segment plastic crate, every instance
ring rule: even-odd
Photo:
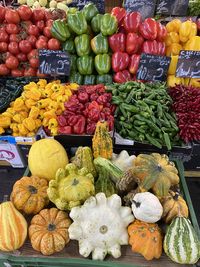
[[[41,267],[45,266],[54,267],[94,267],[126,267],[147,266],[151,267],[154,266],[177,267],[181,265],[172,262],[164,253],[159,260],[146,261],[141,255],[133,253],[130,246],[122,246],[122,256],[118,259],[108,256],[105,261],[95,261],[81,257],[78,252],[78,243],[75,241],[71,241],[65,248],[62,252],[54,254],[53,256],[46,257],[39,253],[33,250],[29,241],[27,240],[23,247],[16,251],[11,253],[0,253],[0,266],[9,267],[13,266],[14,267],[37,267],[35,266]],[[181,191],[188,205],[190,214],[190,218],[193,225],[200,239],[200,232],[199,227],[193,207],[190,197],[186,182],[184,176],[184,169],[182,161],[174,159],[179,172]],[[0,199],[2,199],[5,192],[3,189],[1,182],[5,186],[6,184],[11,191],[13,183],[14,185],[15,180],[10,180],[4,181],[0,180]],[[27,176],[29,172],[28,168],[23,175]]]

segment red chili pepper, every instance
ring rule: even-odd
[[[74,126],[77,122],[79,118],[79,115],[75,115],[71,116],[68,120],[68,124],[71,126]]]
[[[142,22],[142,18],[140,13],[138,12],[130,12],[129,14],[128,12],[124,18],[123,23],[124,27],[127,32],[133,32],[137,33],[139,29],[139,27]]]
[[[165,39],[167,35],[167,31],[166,27],[159,22],[157,22],[157,41],[163,42]]]
[[[67,122],[66,118],[62,115],[61,115],[57,117],[57,119],[59,126],[63,126],[61,127],[66,126]]]
[[[138,36],[138,34],[134,33],[129,33],[127,34],[126,45],[126,52],[130,55],[134,54],[138,52],[143,42],[144,41],[142,37]]]
[[[96,101],[98,98],[98,94],[94,93],[90,95],[90,101]]]
[[[96,123],[89,123],[86,128],[86,133],[90,135],[93,135],[95,131],[96,127]]]
[[[70,126],[66,126],[62,127],[59,127],[58,129],[58,133],[63,134],[72,134],[72,127]]]
[[[80,115],[79,114],[78,119],[77,123],[73,126],[73,132],[76,134],[83,134],[85,132],[86,120],[84,116]]]
[[[129,55],[127,53],[123,52],[115,52],[112,56],[112,68],[114,72],[118,72],[119,71],[124,70],[128,67],[129,61]]]
[[[124,71],[117,72],[114,76],[114,81],[118,83],[124,83],[130,80],[131,80],[131,75],[128,70],[122,70]]]
[[[136,74],[137,72],[140,60],[140,55],[135,54],[131,56],[130,61],[129,68],[129,72],[132,74]]]
[[[124,8],[118,7],[114,7],[111,11],[111,15],[115,16],[117,18],[118,24],[119,25],[120,25],[124,18],[126,14],[126,10]]]
[[[90,110],[94,108],[97,109],[101,109],[98,103],[99,102],[93,101],[88,105],[87,109]]]
[[[78,99],[70,99],[67,103],[66,101],[64,105],[66,109],[72,112],[76,112],[78,104],[79,105],[80,104]]]
[[[156,19],[148,18],[144,20],[144,22],[140,24],[139,29],[140,34],[146,39],[149,40],[155,40],[157,37],[158,31],[157,26],[157,22],[154,20]]]
[[[88,102],[89,98],[89,95],[85,92],[79,92],[78,95],[78,99],[81,103],[85,103]]]
[[[109,45],[113,52],[124,52],[126,47],[126,35],[123,33],[116,33],[109,37]]]

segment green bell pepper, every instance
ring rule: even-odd
[[[100,54],[95,57],[95,68],[98,73],[98,74],[103,75],[101,74],[106,74],[110,71],[111,65],[111,59],[109,55],[107,54]]]
[[[72,54],[76,52],[74,43],[73,39],[70,38],[70,39],[63,43],[62,47],[64,51],[68,52],[68,53]]]
[[[108,36],[108,35],[112,35],[117,31],[118,25],[116,17],[108,13],[107,13],[105,14],[104,14],[101,20],[101,24],[100,28],[103,35]]]
[[[112,77],[113,76],[109,74],[106,74],[102,75],[97,75],[96,79],[96,83],[99,84],[112,84],[113,80]]]
[[[62,42],[66,41],[71,36],[68,26],[66,22],[61,20],[55,20],[53,23],[53,24],[51,28],[51,33],[53,37],[61,41]]]
[[[87,75],[83,77],[85,78],[84,79],[83,84],[86,85],[94,85],[96,82],[96,76],[94,75]]]
[[[79,10],[77,8],[73,7],[72,7],[68,9],[67,14],[74,14]]]
[[[94,3],[87,3],[89,4],[85,5],[82,11],[87,21],[91,21],[91,19],[99,13],[97,8]]]
[[[77,36],[74,41],[76,49],[77,55],[80,56],[89,55],[90,51],[91,51],[90,46],[90,36],[86,34],[82,34],[82,35]]]
[[[79,57],[77,60],[77,67],[80,74],[85,75],[91,75],[93,73],[94,65],[93,58],[90,56],[86,55],[86,56]]]
[[[78,35],[79,35],[83,34],[87,32],[87,22],[85,18],[85,17],[81,11],[79,11],[74,14],[68,14],[68,25],[70,29]]]
[[[97,35],[91,40],[91,47],[94,53],[97,54],[104,54],[108,53],[108,41],[107,37],[102,35],[102,33],[101,33]]]
[[[93,32],[98,33],[100,32],[101,21],[103,16],[102,14],[97,14],[96,16],[92,18],[91,23],[91,25]]]
[[[80,85],[83,84],[83,76],[78,72],[72,72],[69,77],[69,82],[72,83],[76,83]]]
[[[70,62],[71,60],[70,69],[70,73],[76,71],[77,71],[77,56],[75,55],[70,55]]]

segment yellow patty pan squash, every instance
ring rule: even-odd
[[[57,171],[55,179],[50,181],[47,191],[50,200],[56,205],[58,209],[63,210],[71,210],[73,207],[81,205],[86,199],[95,194],[94,179],[93,175],[91,173],[90,174],[86,168],[78,169],[75,164],[71,163],[64,168],[61,168]]]

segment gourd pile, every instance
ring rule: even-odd
[[[146,260],[157,259],[161,257],[163,247],[166,254],[172,261],[183,264],[195,264],[200,258],[200,242],[196,233],[188,218],[188,208],[186,202],[179,193],[179,180],[178,171],[173,163],[169,161],[167,156],[156,153],[150,154],[141,154],[137,156],[130,156],[127,151],[123,151],[118,155],[113,153],[112,140],[108,131],[108,123],[99,121],[93,138],[92,147],[79,147],[73,157],[69,160],[67,153],[61,145],[53,139],[43,139],[35,142],[31,148],[28,160],[32,177],[23,177],[14,184],[10,199],[0,205],[0,219],[1,223],[0,232],[0,250],[5,251],[12,251],[20,248],[24,243],[28,235],[33,249],[45,255],[51,255],[64,249],[71,240],[77,240],[79,244],[79,252],[84,258],[92,254],[92,260],[104,260],[107,254],[111,254],[115,258],[121,257],[121,245],[131,245],[133,252],[143,255]],[[168,224],[166,233],[160,228],[160,224]],[[33,215],[29,226],[24,216]],[[47,208],[50,200],[55,207]]]

